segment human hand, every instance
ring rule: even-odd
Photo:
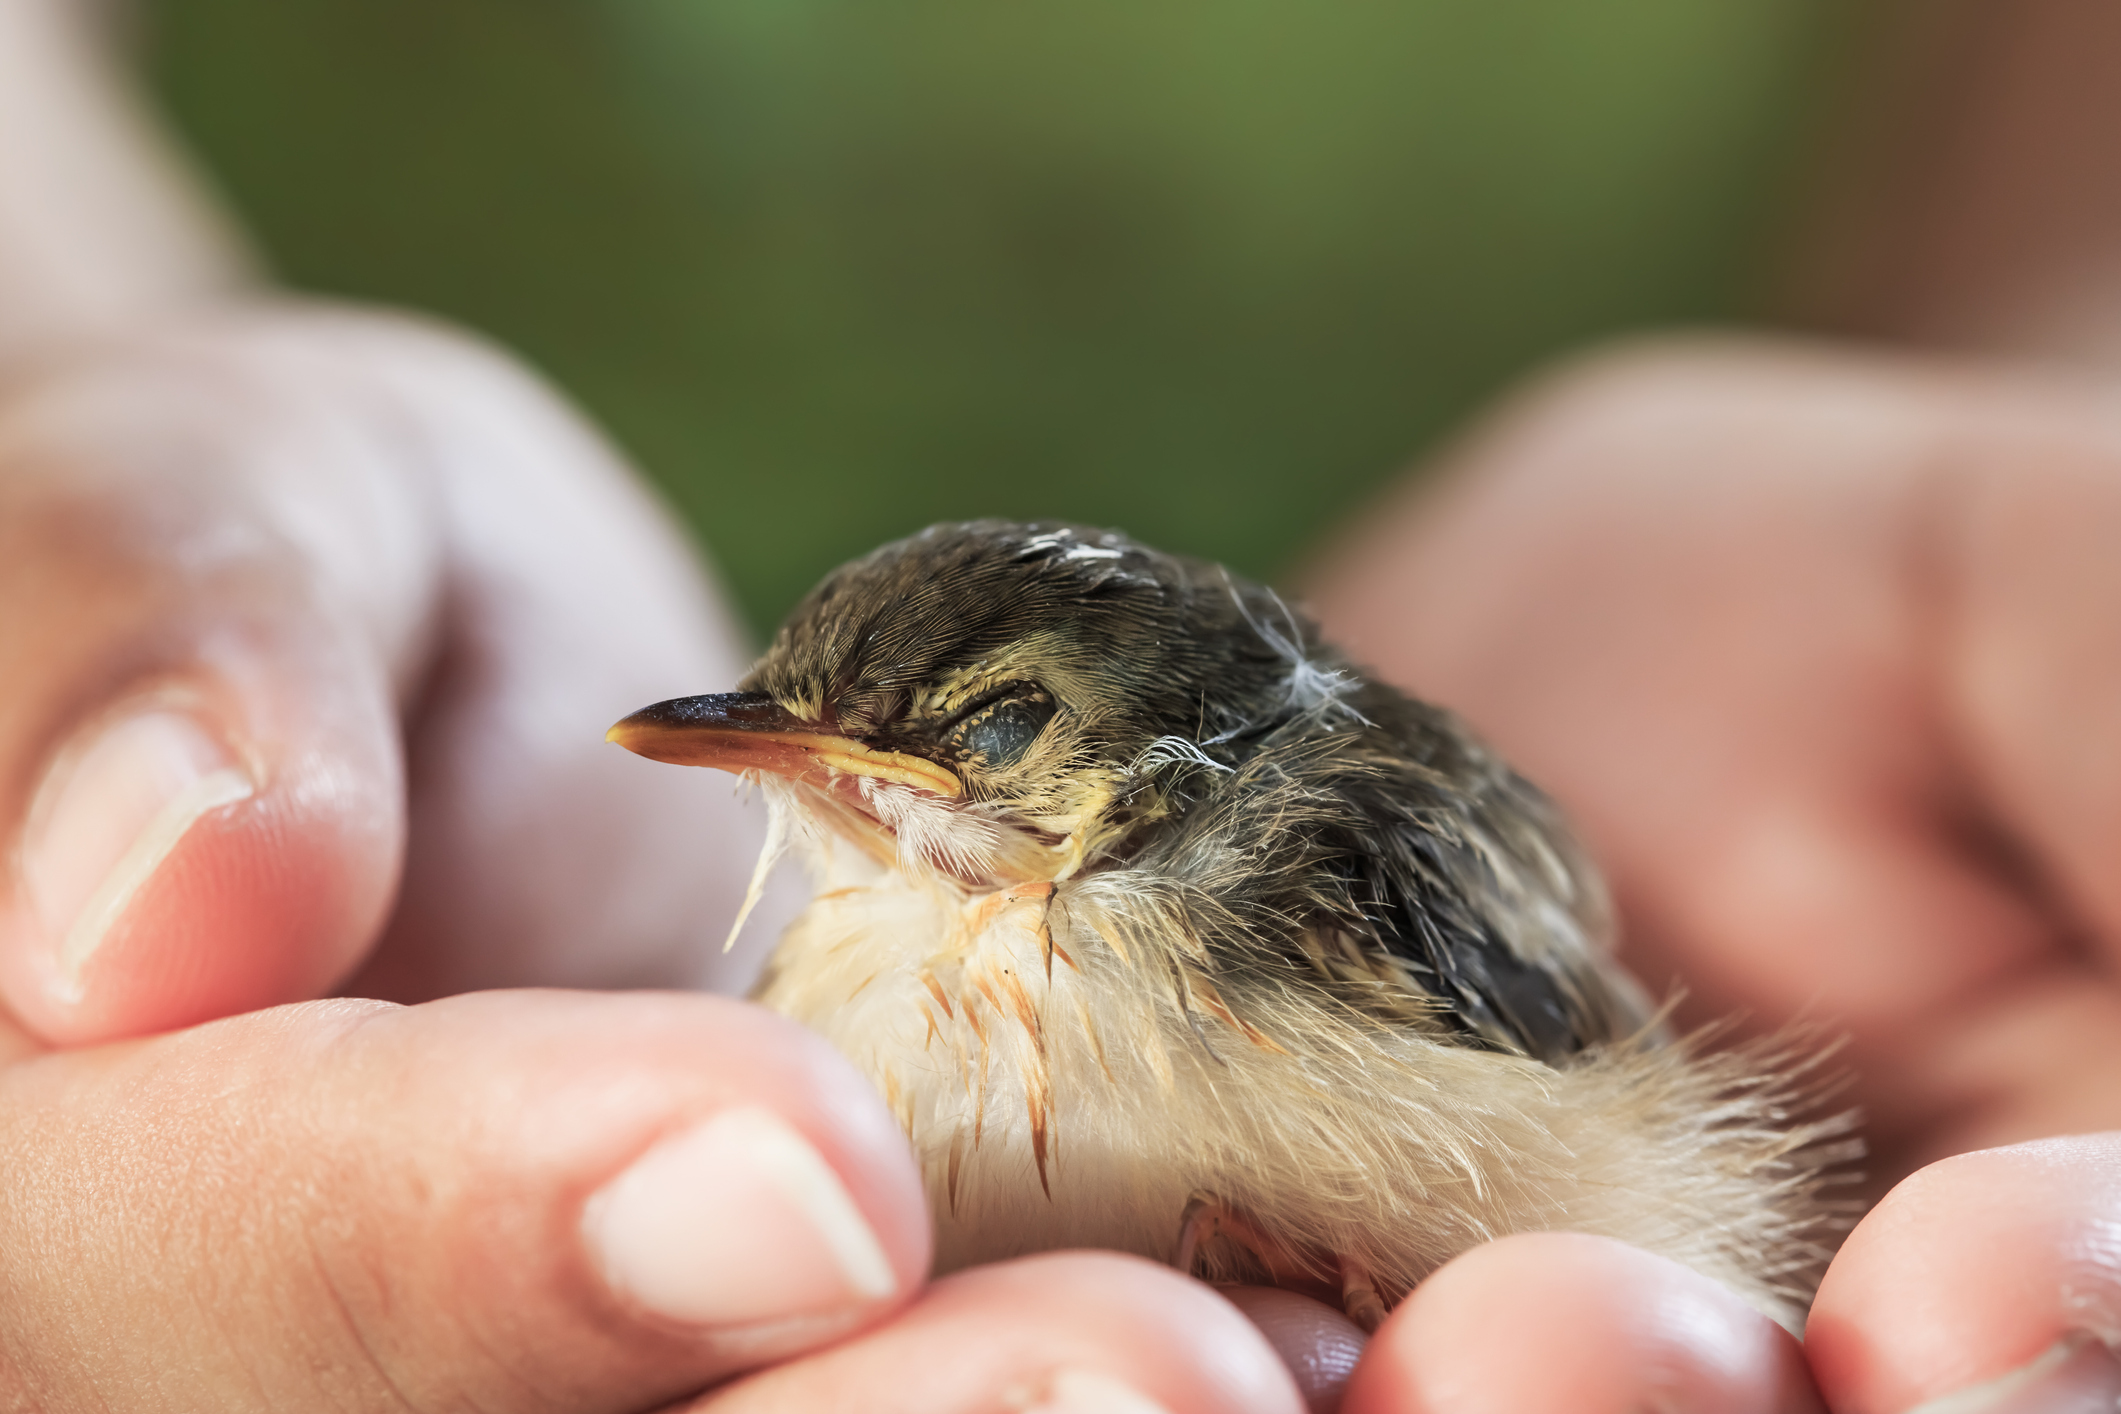
[[[929,1259],[925,1210],[910,1154],[866,1082],[792,1024],[710,998],[493,993],[407,1010],[355,1002],[295,1005],[171,1031],[209,1017],[313,997],[361,966],[359,985],[414,995],[499,981],[635,982],[692,977],[746,878],[753,846],[728,797],[604,747],[599,729],[633,700],[735,675],[734,649],[679,544],[600,447],[525,377],[455,337],[382,318],[260,308],[127,335],[16,379],[0,400],[0,669],[14,688],[0,708],[0,753],[20,834],[0,901],[0,1403],[53,1408],[431,1407],[638,1409],[714,1385],[699,1407],[822,1407],[854,1398],[924,1410],[1136,1394],[1169,1409],[1291,1409],[1294,1395],[1266,1345],[1223,1302],[1146,1263],[1082,1256],[1009,1265],[919,1289]],[[804,1137],[840,1183],[838,1264],[787,1203],[788,1161],[753,1174],[729,1134],[705,1149],[681,1137],[734,1110],[754,1150],[761,1112]],[[415,873],[373,956],[406,832],[409,776]]]
[[[903,1137],[864,1079],[819,1040],[753,1007],[704,996],[494,992],[409,1008],[343,1000],[276,1009],[146,1040],[48,1053],[14,1027],[0,1028],[0,1307],[0,1402],[11,1408],[140,1410],[431,1409],[630,1411],[657,1407],[720,1381],[698,1410],[862,1408],[941,1414],[1023,1408],[1294,1414],[1296,1397],[1270,1352],[1234,1311],[1197,1286],[1141,1261],[1089,1254],[1041,1258],[918,1287],[929,1257],[925,1201]]]
[[[42,1040],[71,1045],[145,1033],[326,993],[360,968],[363,993],[417,1000],[477,985],[674,985],[704,980],[756,848],[755,826],[725,797],[604,747],[600,729],[638,699],[732,677],[742,661],[735,632],[712,608],[685,548],[606,450],[533,381],[459,338],[386,318],[264,307],[139,330],[21,370],[0,388],[0,807],[15,842],[0,899],[0,1003]]]
[[[594,743],[572,732],[585,698],[658,667],[680,682],[617,687],[593,718],[724,675],[735,663],[674,549],[589,439],[516,375],[451,341],[367,320],[184,314],[226,303],[242,275],[158,166],[108,90],[37,6],[9,8],[11,71],[39,82],[0,85],[0,186],[15,195],[0,226],[0,354],[13,360],[0,395],[0,672],[0,807],[16,832],[0,914],[0,999],[29,1023],[0,1025],[0,1163],[0,1389],[11,1403],[179,1408],[333,1404],[629,1407],[881,1319],[871,1334],[719,1391],[713,1400],[911,1404],[1037,1399],[1056,1367],[1099,1370],[1174,1407],[1276,1408],[1286,1392],[1224,1308],[1169,1276],[1129,1263],[1059,1259],[967,1276],[901,1308],[912,1249],[895,1158],[836,1081],[788,1079],[789,1045],[700,999],[482,997],[403,1012],[327,1004],[265,1012],[136,1043],[96,1043],[318,991],[364,961],[409,827],[416,872],[359,989],[412,997],[504,981],[647,981],[688,975],[688,946],[748,853],[704,796],[575,779]],[[896,1291],[774,1332],[726,1330],[759,1314],[760,1288],[694,1262],[727,1301],[711,1330],[663,1328],[584,1256],[583,1196],[660,1138],[735,1105],[779,1113],[834,1169],[887,1251]],[[706,828],[640,829],[692,808]],[[737,1194],[732,1228],[762,1220]]]
[[[2121,992],[2112,965],[2121,937],[2121,754],[2109,745],[2121,698],[2121,425],[2100,389],[1983,368],[1772,345],[1695,344],[1607,357],[1537,390],[1458,451],[1455,475],[1394,504],[1324,565],[1310,599],[1331,635],[1385,675],[1462,712],[1570,812],[1615,886],[1629,960],[1653,989],[1683,979],[1695,1020],[1742,1014],[1756,1030],[1801,1020],[1843,1034],[1880,1187],[1920,1170],[1860,1226],[1826,1278],[1808,1330],[1812,1366],[1835,1410],[1884,1414],[1999,1378],[2057,1349],[2062,1379],[2121,1387],[2100,1343],[2121,1336],[2121,1266],[2104,1235],[2121,1216],[2114,1141],[2071,1141],[1940,1161],[1969,1149],[2121,1125],[2111,1074],[2121,1048]],[[1587,1298],[1576,1326],[1612,1317]]]

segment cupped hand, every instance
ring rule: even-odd
[[[756,1009],[707,997],[491,992],[418,1006],[308,1000],[336,989],[413,998],[528,981],[592,986],[699,981],[708,973],[757,843],[727,794],[604,747],[602,727],[638,704],[735,678],[738,652],[681,543],[606,450],[529,378],[461,338],[401,320],[279,305],[139,328],[10,374],[0,391],[0,818],[12,823],[0,922],[0,1404],[51,1409],[433,1408],[639,1410],[686,1398],[705,1408],[1295,1410],[1298,1396],[1266,1343],[1224,1301],[1148,1263],[1081,1254],[1011,1264],[924,1287],[929,1231],[913,1159],[868,1084],[813,1037]]]
[[[0,1004],[43,1040],[70,1045],[137,1035],[329,992],[363,969],[357,991],[408,1000],[493,985],[672,985],[703,981],[756,846],[753,821],[688,774],[654,770],[602,744],[602,727],[645,701],[733,680],[743,656],[680,540],[606,449],[529,377],[463,339],[401,320],[281,306],[200,316],[86,344],[0,381],[0,802],[10,866],[0,880]]]
[[[1610,355],[1550,379],[1461,446],[1441,483],[1408,493],[1322,562],[1310,596],[1329,633],[1386,676],[1460,711],[1569,810],[1614,883],[1629,960],[1654,988],[1683,982],[1692,1018],[1739,1016],[1761,1031],[1799,1022],[1846,1035],[1852,1097],[1865,1112],[1874,1193],[1908,1177],[1855,1231],[1826,1277],[1807,1332],[1811,1366],[1836,1411],[1889,1414],[1964,1391],[1968,1408],[2108,1408],[2121,1381],[2106,1347],[2121,1337],[2121,1151],[2110,1137],[1948,1155],[2047,1136],[2121,1128],[2121,980],[2121,733],[2121,413],[2107,388],[2054,375],[1797,345],[1701,341]],[[1592,1328],[1611,1314],[1588,1283],[1573,1321]],[[1427,1296],[1393,1319],[1417,1328]]]
[[[1102,1255],[1055,1256],[984,1270],[921,1289],[929,1254],[925,1200],[903,1136],[864,1080],[821,1041],[754,1007],[705,996],[494,991],[410,1008],[347,1000],[287,1006],[136,1042],[46,1052],[17,1030],[0,1033],[0,1311],[0,1401],[11,1408],[185,1411],[332,1410],[645,1411],[698,1392],[700,1410],[851,1408],[926,1414],[1026,1409],[1296,1414],[1298,1398],[1265,1343],[1212,1293],[1150,1264]]]

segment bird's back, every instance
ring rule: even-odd
[[[1503,763],[1451,714],[1315,657],[1307,663],[1331,689],[1295,702],[1244,740],[1230,769],[1197,771],[1189,807],[1151,835],[1134,867],[1170,876],[1199,907],[1196,928],[1225,971],[1299,989],[1459,1042],[1560,1064],[1589,1047],[1637,1037],[1653,1022],[1640,988],[1611,958],[1609,912],[1601,883],[1546,797]]]

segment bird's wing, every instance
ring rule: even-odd
[[[1234,977],[1273,957],[1334,987],[1349,1003],[1473,1043],[1558,1063],[1590,1046],[1638,1035],[1652,1020],[1641,991],[1610,957],[1604,891],[1551,804],[1442,712],[1395,695],[1366,703],[1362,722],[1293,719],[1267,737],[1236,769],[1217,778],[1142,862],[1185,882],[1194,896],[1214,900],[1193,927]]]
[[[1603,890],[1543,795],[1493,760],[1483,777],[1439,785],[1419,772],[1390,772],[1371,789],[1358,789],[1370,820],[1352,839],[1353,902],[1363,911],[1368,946],[1411,968],[1414,982],[1443,1003],[1446,1016],[1484,1042],[1554,1063],[1589,1046],[1633,1036],[1651,1021],[1642,992],[1610,956]]]

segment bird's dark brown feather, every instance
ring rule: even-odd
[[[758,995],[822,1031],[874,1076],[916,1147],[936,1198],[938,1261],[946,1267],[1061,1246],[1117,1246],[1228,1278],[1339,1277],[1350,1307],[1376,1314],[1444,1260],[1500,1233],[1568,1227],[1631,1241],[1731,1283],[1776,1319],[1794,1323],[1833,1231],[1826,1167],[1845,1156],[1847,1121],[1791,1122],[1816,1085],[1790,1050],[1711,1054],[1662,1036],[1637,988],[1610,956],[1604,895],[1551,805],[1448,714],[1363,675],[1267,588],[1089,527],[980,522],[934,527],[837,570],[797,609],[737,696],[661,705],[622,722],[614,738],[662,758],[764,771],[780,840],[800,837],[829,886],[785,933]],[[1247,1240],[1195,1242],[1195,1212],[1219,1212]]]
[[[933,528],[837,570],[798,608],[747,685],[792,703],[822,696],[841,725],[881,748],[947,757],[936,727],[913,710],[920,688],[1039,633],[1054,665],[1072,665],[1103,701],[1062,703],[1063,711],[1097,712],[1099,747],[1122,764],[1160,739],[1179,738],[1197,747],[1201,761],[1142,780],[1116,806],[1139,820],[1107,843],[1110,854],[1178,880],[1210,956],[1286,987],[1329,987],[1351,1004],[1427,1021],[1469,1042],[1557,1062],[1591,1044],[1620,1038],[1645,1024],[1641,1009],[1600,964],[1603,916],[1596,884],[1545,798],[1502,765],[1451,716],[1360,674],[1269,590],[1204,563],[1149,550],[1110,532],[1059,525],[980,522]],[[1310,961],[1310,936],[1331,928],[1375,954],[1366,981],[1331,975]],[[1535,911],[1550,921],[1544,936],[1527,939],[1522,922]]]

